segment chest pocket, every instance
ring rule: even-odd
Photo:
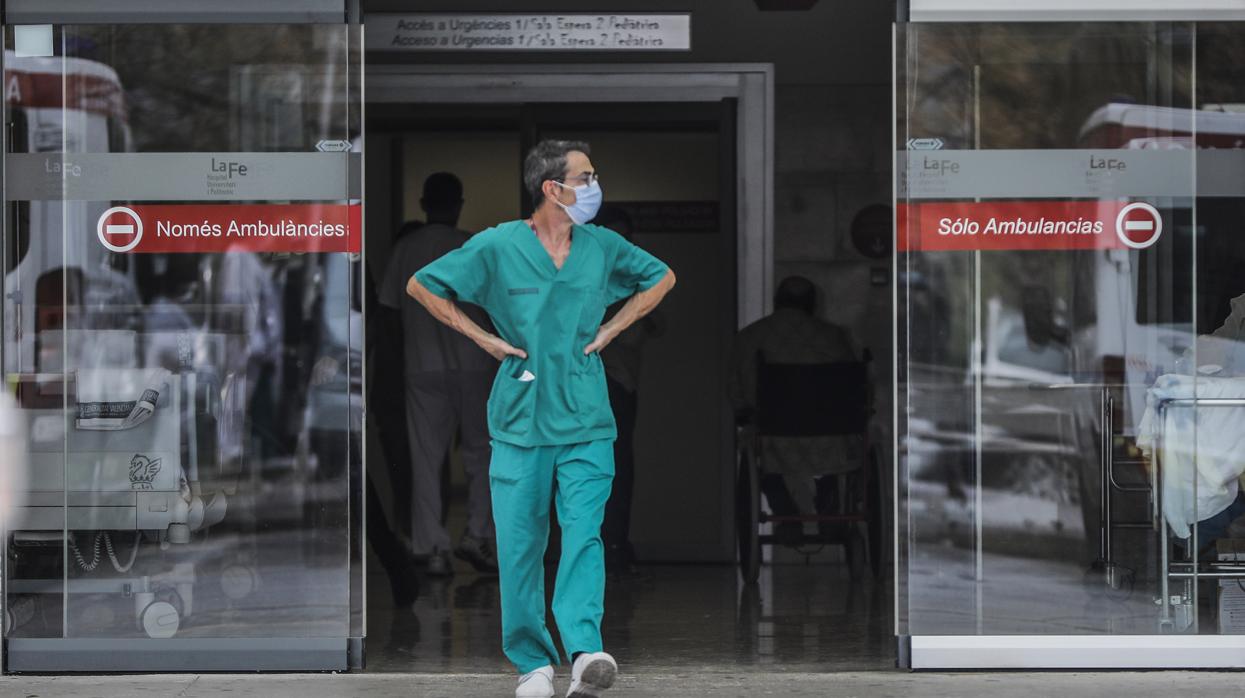
[[[548,289],[537,286],[524,285],[508,287],[502,300],[505,305],[506,312],[517,329],[524,331],[533,326],[540,313],[541,307],[548,295]]]

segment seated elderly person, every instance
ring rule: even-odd
[[[805,277],[794,276],[783,279],[776,291],[774,313],[744,328],[736,336],[729,365],[728,394],[737,415],[744,421],[756,408],[758,358],[772,364],[818,364],[855,361],[856,357],[849,334],[841,327],[816,317],[816,286]],[[761,473],[761,489],[775,515],[797,515],[813,512],[833,514],[838,497],[836,476],[861,466],[864,439],[857,436],[826,436],[822,437],[767,437],[761,447],[765,472]],[[780,524],[776,533],[782,539],[793,540],[802,533],[801,524]]]

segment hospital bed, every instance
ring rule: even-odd
[[[1150,385],[1126,386],[1119,383],[1040,386],[1046,389],[1089,391],[1097,397],[1098,416],[1099,510],[1098,557],[1093,566],[1109,589],[1118,590],[1134,583],[1130,566],[1121,562],[1115,540],[1122,530],[1150,532],[1158,550],[1154,562],[1158,632],[1199,632],[1199,580],[1245,580],[1245,564],[1202,558],[1196,526],[1220,510],[1198,506],[1199,472],[1208,468],[1217,472],[1212,479],[1220,485],[1232,483],[1220,496],[1230,502],[1236,494],[1236,481],[1245,471],[1245,457],[1232,458],[1236,446],[1214,449],[1215,439],[1237,439],[1245,430],[1245,378],[1217,379],[1166,374]],[[1121,448],[1121,422],[1116,411],[1116,392],[1125,389],[1143,390],[1147,394],[1146,407],[1137,427],[1136,449]],[[1128,497],[1144,505],[1145,518],[1122,514]],[[1142,456],[1121,464],[1119,454],[1133,449]],[[1211,444],[1209,449],[1190,448],[1188,442],[1195,435],[1194,444]],[[1236,421],[1238,429],[1223,429],[1223,420]],[[1196,422],[1191,418],[1193,409],[1199,410]],[[1120,467],[1132,465],[1131,475]]]
[[[1202,555],[1203,542],[1197,541],[1197,525],[1222,509],[1198,504],[1199,481],[1208,488],[1198,471],[1214,470],[1213,481],[1228,489],[1219,493],[1220,502],[1234,499],[1237,479],[1245,473],[1245,378],[1212,378],[1165,374],[1148,385],[1127,385],[1121,382],[1031,385],[1032,390],[1080,392],[1088,397],[1081,404],[1095,403],[1098,443],[1091,445],[1075,439],[1081,449],[1097,448],[1098,479],[1097,558],[1091,567],[1109,590],[1128,593],[1136,582],[1133,566],[1140,548],[1118,549],[1117,539],[1125,531],[1147,534],[1155,547],[1145,566],[1151,566],[1156,616],[1155,631],[1167,633],[1199,632],[1200,581],[1245,581],[1245,561],[1209,559]],[[1138,422],[1135,444],[1116,408],[1123,391],[1136,390],[1147,395],[1146,406]],[[1198,435],[1193,443],[1211,446],[1200,451],[1188,445],[1193,433]],[[1197,409],[1196,427],[1191,414]]]
[[[1150,481],[1153,527],[1159,534],[1159,625],[1161,632],[1199,631],[1200,581],[1245,581],[1245,563],[1203,558],[1203,541],[1198,540],[1198,523],[1222,511],[1236,499],[1240,479],[1245,473],[1245,378],[1170,376],[1159,376],[1149,393],[1146,412],[1141,422],[1139,441],[1151,458]]]
[[[58,370],[10,374],[7,381],[28,426],[25,491],[9,523],[10,612],[5,622],[7,631],[34,615],[27,609],[58,595],[66,605],[90,597],[131,599],[135,630],[153,638],[172,637],[194,610],[194,591],[203,557],[196,534],[222,521],[228,509],[229,472],[221,450],[222,385],[217,371],[210,364],[194,361],[191,350],[170,367],[135,368],[140,353],[150,360],[159,348],[220,340],[203,332],[53,331],[40,338],[41,345],[66,347],[96,342],[92,357],[74,349],[68,361],[43,361],[41,367]]]

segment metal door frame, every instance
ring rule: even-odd
[[[484,104],[565,103],[570,101],[592,103],[705,103],[732,99],[737,106],[735,149],[736,321],[741,328],[770,312],[773,283],[773,182],[774,70],[772,64],[620,64],[596,63],[592,64],[497,64],[463,65],[368,64],[365,103]],[[706,562],[735,558],[733,507],[723,507],[718,529],[722,534],[714,547],[696,546]],[[723,467],[719,491],[728,492],[734,487],[732,469]]]

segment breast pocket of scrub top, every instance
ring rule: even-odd
[[[536,285],[517,285],[506,288],[504,299],[505,310],[510,326],[520,335],[512,339],[507,337],[510,342],[527,343],[529,333],[534,332],[544,303],[548,295],[547,289]]]
[[[507,357],[500,367],[496,376],[492,395],[488,406],[490,424],[499,431],[506,434],[519,435],[526,433],[530,427],[537,379],[524,380],[524,373],[531,370],[528,361],[514,357]]]

